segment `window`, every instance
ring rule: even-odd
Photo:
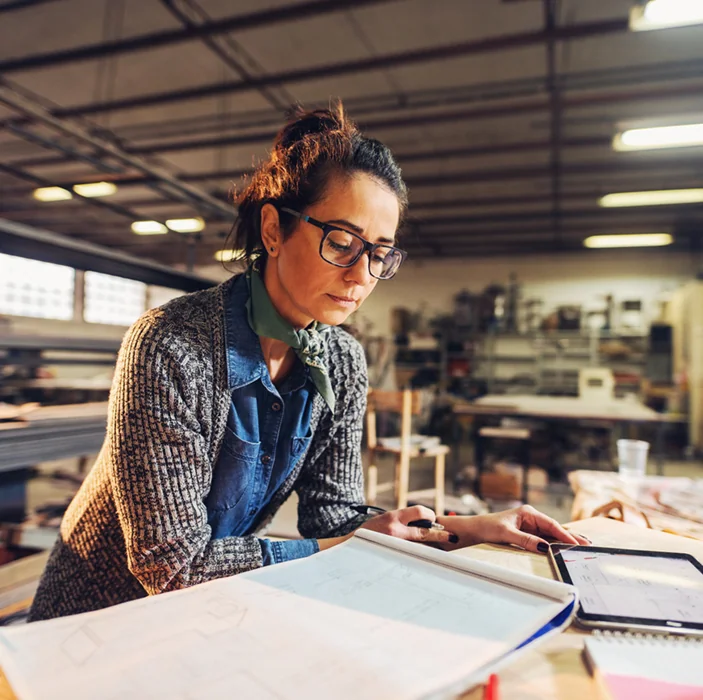
[[[71,320],[73,316],[75,272],[72,268],[51,263],[32,260],[0,253],[0,313],[12,315],[64,320]]]
[[[130,326],[145,310],[147,285],[141,282],[131,280],[95,272],[89,271],[85,273],[84,318],[85,322]]]

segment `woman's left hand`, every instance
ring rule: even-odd
[[[532,552],[547,552],[548,548],[547,538],[570,544],[591,544],[588,540],[582,536],[570,534],[556,521],[527,504],[513,509],[487,515],[465,516],[445,516],[437,517],[437,521],[460,538],[458,544],[445,544],[441,547],[446,550],[455,549],[481,543],[514,544]]]

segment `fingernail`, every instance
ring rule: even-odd
[[[454,534],[451,534],[449,537],[449,542],[452,543],[457,543],[459,542],[459,538],[458,535]]]
[[[547,543],[541,542],[539,542],[537,546],[537,550],[542,553],[546,553],[549,551],[549,547]]]

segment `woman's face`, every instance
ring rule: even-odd
[[[278,312],[296,328],[306,327],[314,320],[330,325],[339,325],[363,303],[379,281],[369,274],[368,253],[362,255],[356,263],[348,268],[336,267],[321,258],[319,252],[323,230],[302,220],[290,236],[283,242],[278,221],[278,213],[272,205],[265,205],[262,210],[262,238],[268,253],[264,277],[268,293]],[[350,178],[334,177],[329,184],[325,198],[301,212],[321,222],[338,224],[341,228],[357,233],[369,242],[393,245],[399,221],[399,204],[395,194],[366,173],[358,173]]]

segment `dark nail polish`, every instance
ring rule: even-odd
[[[549,547],[547,543],[541,542],[537,544],[537,550],[542,553],[546,553],[549,551]]]
[[[449,542],[455,544],[459,542],[459,537],[455,534],[451,534],[449,537]]]

